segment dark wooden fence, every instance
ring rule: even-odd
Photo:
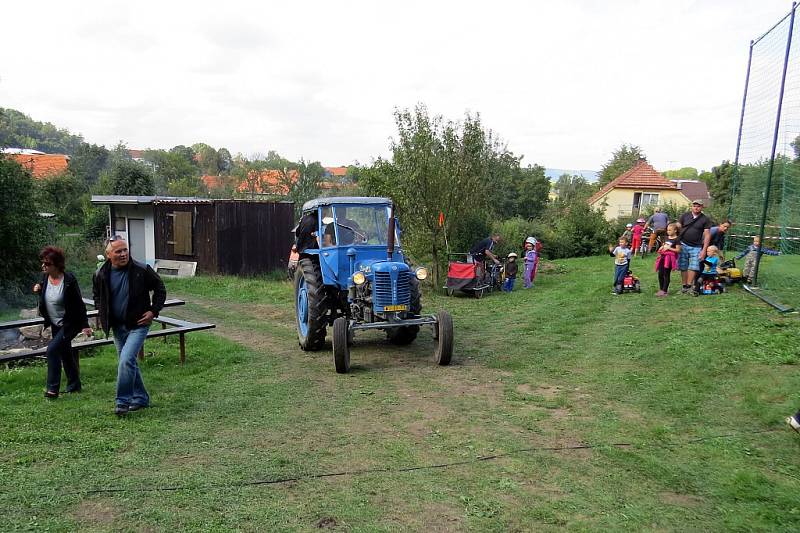
[[[250,275],[285,268],[293,238],[291,231],[294,226],[293,203],[283,203],[224,201],[216,201],[217,266],[220,273]]]

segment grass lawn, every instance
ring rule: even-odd
[[[759,268],[759,285],[765,295],[775,301],[800,310],[800,255],[783,255],[781,256],[762,256],[762,262]]]
[[[535,289],[476,299],[425,294],[426,311],[447,307],[454,316],[456,341],[453,366],[437,367],[430,360],[434,346],[428,330],[411,347],[392,347],[376,332],[358,334],[351,356],[352,374],[336,375],[330,350],[306,354],[297,347],[289,282],[218,277],[167,282],[170,295],[185,297],[191,304],[167,314],[216,322],[218,330],[187,336],[187,365],[179,366],[177,340],[147,342],[143,373],[154,407],[119,420],[112,415],[116,359],[111,348],[82,359],[83,393],[49,402],[42,398],[44,367],[27,365],[0,373],[0,530],[75,531],[245,530],[249,531],[308,530],[324,527],[358,531],[702,530],[797,530],[800,519],[800,437],[787,429],[782,420],[800,406],[800,323],[796,315],[782,315],[738,289],[720,296],[656,298],[651,259],[633,263],[645,293],[611,296],[613,265],[608,257],[559,261],[560,271],[539,276]]]

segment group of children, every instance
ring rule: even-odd
[[[533,287],[539,262],[539,256],[542,245],[540,241],[533,237],[527,237],[523,246],[524,250],[523,263],[524,261],[523,284],[525,289]],[[508,254],[506,262],[504,266],[504,278],[502,290],[506,292],[512,292],[518,272],[517,254],[513,252]]]
[[[655,269],[658,275],[659,289],[655,294],[659,297],[668,296],[671,275],[672,271],[678,269],[678,258],[681,248],[679,236],[679,224],[672,223],[667,226],[667,236],[663,244],[658,248]],[[636,247],[632,248],[628,247],[631,238],[626,232],[619,240],[617,247],[609,246],[609,254],[615,258],[614,288],[612,293],[617,295],[623,292],[623,279],[628,275],[631,258],[635,253]],[[714,283],[718,275],[724,272],[719,261],[722,257],[718,246],[707,246],[705,258],[699,262],[701,269],[694,281],[693,294],[697,295],[701,292],[702,288]],[[755,236],[752,244],[734,259],[746,258],[742,276],[746,281],[750,281],[753,271],[760,242],[760,238]],[[761,247],[762,255],[780,255],[779,251]],[[639,232],[639,245],[641,245],[641,232]],[[637,241],[633,232],[633,243]]]
[[[636,220],[636,224],[628,223],[622,237],[626,238],[627,242],[631,244],[632,255],[635,257],[641,249],[642,245],[643,234],[646,228],[646,222],[642,217]]]

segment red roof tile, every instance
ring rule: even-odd
[[[128,149],[129,156],[133,159],[142,159],[144,156],[145,150],[137,149]]]
[[[63,154],[9,154],[8,157],[14,160],[29,171],[35,179],[41,179],[60,174],[67,170],[70,157]]]
[[[638,162],[635,166],[610,182],[589,198],[588,203],[593,204],[614,188],[619,188],[649,190],[678,189],[677,185],[669,180],[659,173],[647,162],[642,160]]]
[[[200,179],[205,185],[208,190],[215,189],[225,187],[224,179],[222,176],[210,175],[203,175]]]
[[[237,192],[254,192],[258,194],[271,194],[284,195],[288,193],[290,184],[294,184],[300,176],[298,170],[289,170],[287,175],[289,183],[286,183],[279,170],[265,170],[258,173],[252,170],[248,180],[243,180],[237,187]],[[248,181],[254,181],[252,191]]]
[[[324,167],[329,174],[334,177],[345,177],[347,174],[347,166],[341,166],[339,167]]]

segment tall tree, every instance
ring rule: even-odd
[[[128,160],[121,160],[114,163],[109,172],[108,179],[111,194],[118,195],[146,196],[155,194],[155,187],[153,177],[150,171],[142,165],[134,161]]]
[[[598,183],[602,186],[608,183],[630,169],[641,159],[646,160],[646,156],[641,148],[635,145],[622,144],[620,148],[613,152],[612,158],[601,168],[598,178]]]
[[[561,207],[572,204],[578,201],[587,200],[598,188],[581,176],[576,175],[562,174],[555,183],[553,187],[555,193],[557,197],[556,202]]]
[[[698,178],[698,172],[696,168],[692,167],[685,167],[675,170],[664,171],[663,174],[668,179],[697,180]]]
[[[90,187],[98,182],[101,171],[106,167],[109,157],[109,152],[105,147],[87,143],[83,143],[78,148],[69,161],[69,168],[71,173]]]
[[[438,284],[439,259],[445,231],[450,232],[455,228],[460,216],[469,211],[485,209],[488,197],[488,183],[486,177],[489,171],[493,142],[492,134],[484,129],[479,116],[467,114],[462,122],[449,121],[440,116],[430,116],[426,107],[420,103],[414,110],[396,110],[394,114],[398,131],[397,138],[391,142],[392,161],[378,159],[359,181],[360,185],[369,192],[393,197],[402,216],[404,230],[414,239],[428,247],[434,264],[434,282]],[[440,226],[440,213],[444,215]]]
[[[714,201],[714,205],[725,206],[730,206],[733,183],[733,177],[734,165],[725,159],[720,165],[713,167],[710,173],[704,172],[699,177],[706,182],[710,194]]]

